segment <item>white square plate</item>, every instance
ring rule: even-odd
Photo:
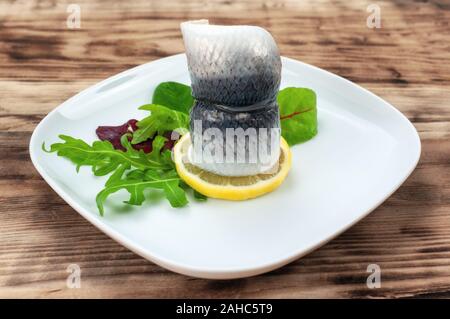
[[[309,142],[292,147],[293,163],[291,171],[282,186],[272,193],[250,201],[236,202],[210,199],[203,204],[192,200],[186,208],[172,209],[165,199],[157,199],[140,207],[128,207],[121,202],[127,198],[126,192],[113,195],[107,202],[105,216],[100,218],[95,203],[95,197],[107,178],[95,178],[88,167],[83,167],[78,175],[69,160],[41,151],[42,141],[48,145],[58,141],[57,134],[67,134],[90,142],[96,139],[95,130],[98,125],[119,125],[131,118],[142,118],[147,112],[136,110],[139,106],[150,101],[154,88],[162,81],[190,82],[184,53],[142,65],[124,72],[97,84],[69,99],[46,116],[36,128],[30,141],[30,155],[35,167],[51,187],[71,206],[99,229],[136,253],[170,270],[192,276],[208,278],[236,278],[260,274],[282,266],[304,255],[322,245],[361,219],[379,205],[399,187],[414,169],[420,156],[420,141],[414,126],[397,110],[385,101],[357,85],[331,73],[295,60],[283,58],[282,86],[311,87],[318,95],[319,134]]]

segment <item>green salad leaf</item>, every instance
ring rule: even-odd
[[[161,189],[170,203],[174,207],[184,207],[188,202],[182,182],[177,173],[169,150],[162,150],[164,144],[167,139],[162,136],[156,136],[152,143],[152,152],[148,154],[136,150],[131,146],[128,135],[122,135],[121,142],[127,151],[115,150],[109,141],[94,141],[91,146],[82,140],[64,135],[58,135],[64,142],[51,144],[49,151],[45,149],[45,144],[42,145],[43,150],[49,153],[56,152],[58,156],[62,156],[72,161],[76,165],[77,173],[82,166],[91,166],[95,176],[102,176],[112,173],[106,182],[104,189],[99,192],[96,198],[97,206],[102,216],[104,212],[104,203],[109,195],[123,189],[129,191],[130,197],[126,204],[141,205],[145,199],[144,190],[149,189]]]
[[[133,134],[132,144],[137,144],[153,137],[157,133],[161,135],[166,132],[170,131],[187,129],[189,126],[189,116],[182,112],[177,111],[161,105],[155,104],[147,104],[140,107],[138,109],[150,111],[150,115],[141,120],[137,123],[138,129]]]
[[[304,142],[312,138],[317,134],[318,130],[316,99],[316,95],[313,90],[306,88],[298,88],[291,87],[281,90],[278,95],[277,99],[280,109],[281,131],[282,135],[290,146]]]
[[[162,190],[172,206],[173,207],[180,207],[185,206],[188,202],[185,192],[180,186],[181,180],[175,172],[163,173],[150,170],[134,170],[122,178],[113,180],[105,185],[104,189],[97,194],[96,199],[97,206],[101,215],[104,215],[104,203],[109,195],[123,189],[127,190],[131,197],[124,203],[132,205],[141,205],[146,199],[144,192],[147,189],[158,189]]]
[[[120,180],[126,171],[130,169],[132,167],[128,164],[121,164],[110,176],[106,182],[105,185],[105,187],[107,187]]]
[[[191,94],[191,87],[187,85],[181,83],[175,82],[161,82],[156,88],[153,94],[152,103],[162,105],[174,110],[184,113],[188,115],[190,110],[194,103],[194,99]]]
[[[133,167],[143,169],[171,169],[173,164],[167,161],[162,161],[156,160],[146,154],[142,150],[138,151],[132,148],[126,135],[121,138],[122,145],[128,150],[125,152],[114,149],[111,143],[107,141],[94,141],[91,146],[82,140],[65,135],[59,135],[59,137],[65,143],[55,143],[51,145],[49,150],[45,150],[45,144],[42,145],[43,150],[49,153],[56,152],[58,156],[66,157],[76,165],[77,172],[83,166],[91,166],[95,176],[104,176],[114,171],[122,164],[127,164]]]

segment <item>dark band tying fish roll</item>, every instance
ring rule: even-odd
[[[279,157],[280,126],[279,111],[276,99],[280,84],[281,72],[281,62],[278,49],[271,35],[263,28],[252,26],[227,26],[209,25],[207,20],[181,23],[181,28],[185,45],[189,70],[192,84],[192,93],[195,99],[195,103],[191,111],[191,122],[190,129],[193,146],[191,157],[193,163],[205,170],[221,175],[230,176],[242,176],[259,174],[275,165]]]

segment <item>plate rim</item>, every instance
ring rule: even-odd
[[[274,270],[302,257],[324,245],[344,232],[363,219],[394,193],[406,180],[417,166],[421,153],[421,142],[417,130],[408,118],[391,104],[362,86],[338,75],[323,69],[289,57],[282,57],[283,61],[299,64],[316,72],[324,72],[329,76],[338,81],[345,81],[347,85],[355,86],[388,107],[409,124],[417,149],[416,156],[413,160],[411,165],[404,175],[397,183],[390,192],[375,204],[343,227],[335,230],[333,234],[321,240],[307,249],[301,249],[275,261],[265,263],[252,267],[232,267],[220,269],[194,266],[180,262],[176,262],[159,254],[151,253],[139,244],[128,238],[112,227],[98,219],[88,210],[83,208],[78,202],[62,189],[57,184],[40,164],[38,160],[39,156],[33,151],[33,146],[37,147],[40,143],[36,140],[39,132],[43,130],[47,121],[66,104],[83,97],[99,88],[109,84],[116,80],[140,70],[156,62],[185,58],[185,54],[181,53],[145,63],[123,71],[88,87],[63,102],[49,112],[34,129],[29,142],[29,152],[32,163],[45,182],[71,207],[98,229],[117,242],[138,255],[162,267],[177,273],[193,277],[212,279],[233,279],[254,276]]]

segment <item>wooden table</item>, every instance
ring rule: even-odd
[[[449,0],[421,1],[377,1],[381,9],[381,29],[366,27],[367,7],[372,1],[205,1],[62,1],[1,1],[0,7],[0,297],[288,297],[450,297],[450,4]],[[418,167],[401,188],[368,217],[328,244],[305,257],[273,272],[252,278],[227,281],[216,281],[191,278],[169,272],[136,255],[106,236],[85,220],[54,193],[33,168],[28,155],[29,138],[35,126],[49,111],[74,94],[105,78],[134,66],[183,51],[179,23],[187,19],[209,18],[213,23],[261,25],[272,33],[283,55],[307,62],[343,76],[367,88],[393,104],[413,122],[422,139],[422,155]],[[81,29],[66,28],[67,6],[73,2],[81,6]],[[67,266],[73,263],[81,265],[81,289],[66,288]],[[367,265],[377,263],[382,271],[381,289],[367,289]]]

